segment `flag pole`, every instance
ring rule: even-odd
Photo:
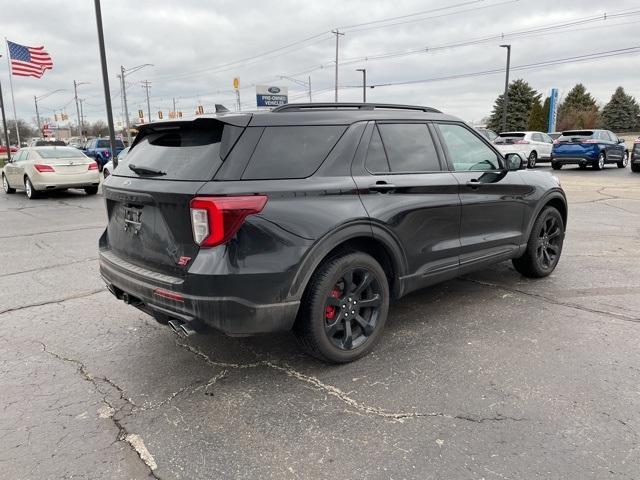
[[[11,66],[10,53],[8,45],[8,41],[6,37],[4,37],[7,56],[7,59],[9,71],[8,70],[9,75],[11,95],[13,108],[14,117],[18,147],[20,149],[21,143],[16,110],[14,92],[12,78],[12,70]]]

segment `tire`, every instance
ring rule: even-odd
[[[626,168],[629,158],[629,153],[625,151],[623,155],[623,157],[621,161],[617,162],[617,167],[620,168]]]
[[[534,168],[536,167],[537,157],[537,153],[534,151],[532,151],[529,156],[528,159],[527,169],[528,168]]]
[[[606,160],[606,156],[605,152],[600,152],[600,153],[596,162],[596,163],[593,164],[593,168],[596,170],[600,170],[604,169],[605,164]]]
[[[33,186],[33,185],[28,177],[25,177],[25,192],[28,199],[34,199],[38,198],[39,195],[37,191]]]
[[[559,170],[561,169],[563,165],[562,164],[558,162],[552,161],[551,165],[553,170]]]
[[[584,170],[586,170],[586,166],[587,168],[586,164],[579,164],[579,169]]]
[[[640,164],[636,164],[632,163],[631,166],[631,171],[636,173],[640,172]]]
[[[10,186],[6,177],[3,172],[2,177],[2,181],[3,189],[6,194],[14,194],[16,191],[16,189],[11,187]]]
[[[96,186],[92,186],[90,187],[85,187],[84,190],[87,195],[93,195],[97,194],[98,190],[98,187]]]
[[[527,277],[534,278],[541,278],[547,276],[553,272],[560,258],[565,234],[564,227],[564,223],[561,215],[558,210],[550,206],[548,206],[543,209],[534,223],[527,245],[525,252],[521,257],[512,260],[513,266],[518,272]]]
[[[298,317],[294,326],[294,332],[302,348],[311,355],[323,361],[334,363],[344,363],[353,361],[369,353],[378,340],[386,322],[389,304],[389,287],[386,275],[379,263],[373,257],[361,252],[348,252],[342,255],[325,260],[314,273],[306,290]]]

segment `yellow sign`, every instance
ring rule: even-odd
[[[237,90],[238,88],[239,90],[240,82],[240,78],[238,77],[234,77],[233,80],[233,88]]]

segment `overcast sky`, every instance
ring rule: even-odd
[[[362,78],[358,68],[366,68],[368,84],[382,84],[425,80],[504,68],[506,51],[498,47],[502,43],[512,43],[512,67],[533,63],[639,46],[640,4],[637,0],[602,1],[590,0],[400,0],[392,1],[354,0],[293,1],[103,0],[102,4],[111,91],[115,121],[121,119],[120,85],[116,76],[122,63],[127,69],[145,63],[154,64],[126,77],[130,116],[147,107],[141,81],[151,80],[151,108],[154,118],[159,110],[168,113],[174,96],[184,114],[192,114],[199,103],[209,112],[217,102],[234,108],[233,77],[240,76],[242,108],[255,108],[255,84],[289,86],[290,101],[306,101],[305,87],[279,77],[287,74],[305,82],[310,74],[314,101],[333,101],[335,38],[329,31],[338,27],[346,33],[340,37],[340,61],[355,60],[340,66],[340,101],[361,101],[361,84]],[[41,79],[13,77],[17,115],[30,122],[35,116],[33,97],[57,89],[66,90],[41,101],[41,117],[52,116],[52,109],[65,109],[74,123],[73,80],[90,83],[79,88],[79,97],[86,99],[84,113],[89,120],[106,119],[93,2],[88,0],[0,0],[2,35],[19,44],[34,46],[44,45],[54,60],[54,68]],[[504,89],[504,72],[480,76],[380,87],[367,90],[368,101],[430,105],[469,121],[478,121],[490,113],[494,99]],[[562,96],[577,82],[583,82],[600,103],[606,103],[617,86],[622,85],[631,95],[640,96],[640,48],[634,53],[578,63],[568,63],[512,72],[512,79],[523,78],[544,95],[553,87],[558,87]],[[9,112],[7,117],[12,117],[6,57],[0,60],[0,75]],[[582,21],[569,28],[553,28],[545,32],[518,36],[508,34],[575,21]],[[480,44],[432,50],[428,49],[502,34],[506,35]],[[421,53],[378,59],[364,57],[423,49]],[[594,21],[594,17],[607,13],[607,19]],[[403,18],[370,24],[394,17]]]

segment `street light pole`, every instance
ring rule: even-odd
[[[90,82],[76,82],[75,80],[73,81],[74,87],[74,98],[77,112],[78,124],[79,133],[79,137],[82,137],[82,122],[80,116],[80,111],[78,102],[77,87],[81,85],[87,84]]]
[[[508,97],[509,78],[510,66],[510,61],[511,45],[504,44],[506,45],[500,45],[501,48],[506,48],[507,50],[506,70],[505,83],[505,88],[503,98],[502,128],[502,132],[507,130],[507,119]]]
[[[117,167],[117,157],[115,156],[116,148],[116,144],[114,127],[110,92],[106,57],[104,39],[100,0],[94,0],[95,11],[100,54],[105,100],[111,152],[114,168]]]
[[[122,95],[124,106],[125,119],[125,123],[127,130],[127,137],[128,145],[131,146],[131,138],[129,117],[127,100],[126,93],[126,76],[139,70],[147,66],[153,66],[153,64],[143,64],[127,69],[121,65],[121,83]]]
[[[358,69],[355,71],[358,71],[362,72],[363,76],[363,103],[366,103],[366,69]]]

